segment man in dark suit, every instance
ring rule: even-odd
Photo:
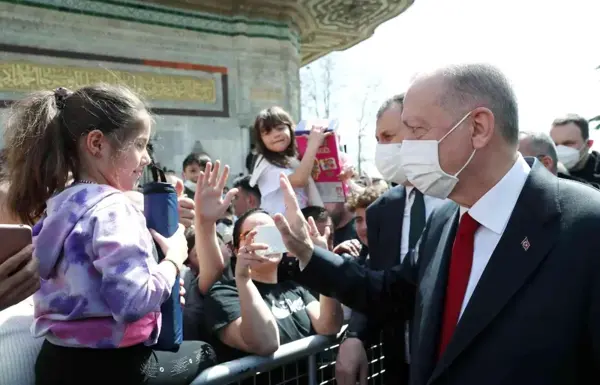
[[[406,258],[402,266],[383,272],[371,271],[329,252],[313,247],[306,225],[297,208],[293,191],[284,175],[281,180],[287,207],[286,216],[276,215],[276,221],[287,247],[298,257],[309,287],[380,319],[412,320],[410,384],[415,385],[502,385],[525,384],[563,385],[600,382],[600,240],[596,235],[600,230],[600,193],[591,187],[555,177],[538,161],[530,158],[526,161],[518,152],[518,118],[516,101],[510,85],[502,73],[492,66],[467,64],[447,67],[417,77],[406,94],[403,120],[412,133],[404,141],[399,159],[408,179],[424,193],[439,197],[448,196],[454,201],[437,209],[423,235],[417,258]]]
[[[399,185],[388,191],[367,208],[366,215],[369,257],[367,264],[372,270],[384,270],[400,264],[408,253],[414,248],[425,226],[426,220],[434,209],[444,201],[430,197],[425,197],[411,186],[407,187]],[[370,318],[368,314],[353,312],[336,360],[336,380],[341,385],[355,385],[357,380],[362,384],[367,382],[368,368],[365,346],[379,341],[380,333],[383,329],[384,376],[385,384],[406,384],[408,380],[408,357],[405,341],[408,337],[407,326],[394,322],[384,325]],[[401,121],[403,94],[392,97],[383,103],[376,116],[376,136],[377,140],[376,157],[377,166],[385,180],[392,182],[403,182],[396,157],[398,151],[406,133],[406,128]]]
[[[397,185],[382,196],[367,209],[367,235],[369,247],[369,259],[365,262],[372,270],[385,270],[401,263],[401,242],[403,215],[405,203],[405,188]],[[377,323],[375,319],[369,320],[368,313],[366,315],[353,311],[343,341],[340,345],[336,362],[336,380],[341,385],[354,385],[358,382],[366,385],[368,373],[368,361],[365,347],[370,345],[377,341],[383,325]],[[408,369],[404,355],[404,325],[396,324],[386,328],[383,348],[385,374],[385,383],[405,383],[408,376]]]

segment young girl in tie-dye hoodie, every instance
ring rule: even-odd
[[[71,92],[63,88],[35,93],[14,105],[6,124],[5,143],[8,150],[8,170],[11,183],[8,195],[8,206],[27,224],[41,218],[33,228],[35,253],[40,263],[41,289],[34,295],[35,315],[32,332],[45,340],[36,364],[36,384],[141,384],[187,384],[204,368],[214,363],[211,347],[201,342],[185,342],[177,353],[152,350],[160,332],[161,317],[160,306],[169,296],[178,272],[187,256],[186,243],[182,228],[170,239],[154,234],[167,258],[157,264],[153,247],[153,238],[147,229],[144,216],[123,193],[134,188],[150,160],[146,150],[151,130],[151,117],[142,101],[126,88],[100,85]],[[70,172],[75,182],[65,189]]]

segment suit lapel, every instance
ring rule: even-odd
[[[468,304],[458,324],[453,337],[430,378],[430,383],[443,373],[456,358],[495,318],[535,271],[551,249],[558,234],[560,212],[558,204],[557,179],[549,174],[540,163],[536,161],[523,188],[506,228],[488,263]]]
[[[391,267],[400,264],[400,258],[402,237],[404,213],[406,197],[406,191],[403,186],[398,193],[397,198],[389,201],[385,213],[387,217],[384,223],[390,223],[391,225],[383,228],[382,244],[379,246],[383,246],[385,250],[390,250],[384,254],[387,256],[387,267]]]
[[[459,207],[455,204],[443,209],[447,212],[438,212],[431,219],[428,237],[422,247],[431,247],[431,249],[423,250],[422,256],[432,255],[431,259],[421,261],[426,267],[420,280],[414,319],[419,321],[413,337],[414,348],[412,353],[418,356],[412,362],[411,376],[421,378],[414,383],[425,383],[434,369],[437,356],[437,348],[442,314],[447,278],[447,274],[451,252],[459,217]]]

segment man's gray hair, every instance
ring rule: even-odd
[[[485,107],[491,110],[495,118],[495,124],[506,141],[511,144],[516,145],[518,141],[519,130],[518,125],[518,110],[516,98],[511,85],[505,75],[497,68],[488,64],[460,64],[446,67],[436,72],[442,75],[447,83],[448,89],[442,101],[442,105],[454,108],[463,106],[473,109],[479,107]]]
[[[552,172],[556,174],[557,170],[558,160],[557,152],[555,144],[551,137],[547,133],[539,132],[520,132],[520,139],[526,139],[527,141],[528,149],[535,154],[536,157],[541,156],[548,156],[553,160]]]
[[[379,120],[386,111],[392,107],[396,105],[398,105],[403,106],[404,100],[404,93],[400,94],[398,94],[386,100],[381,106],[377,112],[376,116],[376,120]]]

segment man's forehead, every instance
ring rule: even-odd
[[[439,75],[434,74],[416,78],[407,91],[405,97],[403,115],[403,120],[409,122],[412,120],[424,120],[428,113],[423,109],[440,108],[440,102],[446,89],[446,84],[443,78]]]
[[[381,132],[391,130],[398,130],[402,125],[401,116],[402,118],[402,106],[396,104],[385,110],[376,123],[376,131]]]
[[[575,139],[581,136],[581,131],[578,126],[573,123],[569,123],[564,125],[556,125],[552,127],[551,132],[551,137],[570,138]]]

